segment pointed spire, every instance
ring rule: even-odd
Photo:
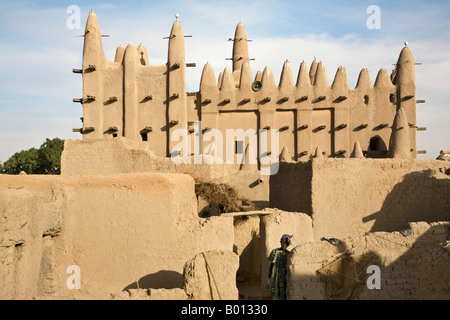
[[[316,96],[319,96],[326,95],[327,90],[328,86],[328,83],[326,71],[323,63],[319,62],[317,66],[317,70],[316,72],[314,84],[315,92]]]
[[[394,84],[398,85],[401,84],[407,84],[415,81],[415,61],[410,48],[405,45],[400,54],[396,65],[395,74],[395,80]]]
[[[212,66],[207,62],[204,67],[203,70],[201,77],[200,84],[200,91],[203,97],[204,93],[205,94],[209,96],[212,93],[217,91],[217,84],[215,78],[214,72]]]
[[[147,66],[149,65],[149,62],[147,50],[143,44],[141,42],[137,49],[139,55],[140,63]]]
[[[259,70],[258,70],[255,76],[255,81],[262,81],[262,72]]]
[[[221,102],[229,101],[228,102],[228,103],[232,102],[235,96],[235,84],[234,77],[233,77],[231,69],[227,66],[224,70],[222,76],[222,82],[220,88],[220,96]]]
[[[243,24],[241,22],[237,25],[236,29],[233,44],[233,62],[232,71],[239,71],[244,62],[249,62],[248,47],[246,32]]]
[[[367,89],[372,87],[372,85],[368,69],[364,68],[360,71],[356,87],[358,89]]]
[[[262,90],[260,91],[264,91],[266,95],[271,96],[275,94],[276,93],[278,89],[276,85],[274,74],[269,66],[265,66],[267,67],[263,71],[261,83],[262,81]]]
[[[185,68],[185,47],[184,34],[182,26],[180,21],[178,21],[178,16],[172,27],[169,40],[169,51],[168,55],[169,67],[173,67],[177,63],[180,67]]]
[[[318,146],[317,146],[315,151],[314,158],[323,158],[323,154],[320,147]]]
[[[292,157],[289,150],[287,146],[284,146],[282,150],[279,157],[279,161],[282,162],[293,162]]]
[[[309,75],[311,85],[314,85],[315,79],[318,63],[318,62],[315,56],[314,59],[312,63],[310,68]]]
[[[124,86],[125,90],[124,95],[124,136],[133,140],[137,140],[139,134],[138,127],[138,121],[137,90],[136,78],[138,70],[137,70],[140,63],[137,49],[132,42],[126,46],[123,59],[124,81]]]
[[[250,63],[246,62],[242,64],[240,75],[239,88],[242,90],[251,89],[252,83],[253,82],[251,69],[249,64]]]
[[[106,58],[102,46],[102,36],[98,22],[97,18],[92,9],[88,16],[85,29],[84,43],[83,54],[83,61],[86,65],[82,68],[88,68],[88,66],[98,63],[102,63],[106,61]]]
[[[344,67],[340,66],[337,71],[332,85],[331,87],[334,92],[336,96],[347,96],[348,94],[348,79],[346,71]]]
[[[116,50],[115,58],[114,61],[117,62],[122,63],[125,49],[122,45],[119,45]]]
[[[223,76],[223,72],[221,71],[218,76],[218,87],[220,88],[222,85]]]
[[[390,141],[389,152],[391,158],[402,158],[407,159],[411,158],[410,145],[410,137],[409,126],[407,118],[403,108],[399,108],[395,117],[394,122],[392,128],[392,132]]]
[[[292,71],[291,66],[288,60],[286,60],[283,65],[282,72],[281,74],[279,88],[280,86],[280,95],[283,97],[287,96],[288,97],[289,97],[294,87]]]
[[[354,147],[350,157],[353,158],[364,158],[364,157],[359,141],[357,141],[354,143]]]
[[[383,68],[379,70],[377,77],[375,81],[374,87],[378,88],[392,86],[392,84],[389,73],[388,72],[386,69]]]
[[[221,90],[224,91],[233,91],[234,93],[235,84],[234,86],[234,81],[231,70],[229,67],[225,67],[225,68],[222,74],[222,81],[220,87]]]
[[[125,67],[129,69],[134,68],[134,66],[138,64],[139,58],[138,52],[137,49],[133,43],[129,43],[125,49],[124,51],[124,55],[123,60]]]
[[[305,61],[301,61],[303,62],[300,65],[299,72],[297,77],[296,88],[296,92],[297,98],[299,98],[307,96],[310,94],[311,84],[307,65]]]

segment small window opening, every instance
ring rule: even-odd
[[[380,148],[380,138],[376,137],[374,137],[370,139],[369,148],[369,150],[374,151],[378,151]]]
[[[244,141],[235,141],[235,153],[238,154],[243,154],[244,152]]]
[[[391,103],[395,103],[395,96],[392,92],[392,94],[390,94],[389,99]]]
[[[364,102],[367,106],[369,103],[369,97],[370,96],[366,95],[364,97]]]
[[[148,137],[147,133],[141,133],[142,142],[143,141],[148,141]]]
[[[117,133],[113,133],[112,135],[114,139],[115,138],[118,136]]]

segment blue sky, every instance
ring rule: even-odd
[[[423,63],[416,68],[417,99],[425,99],[427,103],[417,105],[417,124],[428,129],[418,132],[418,149],[428,151],[419,158],[436,158],[440,150],[450,150],[450,131],[447,124],[450,119],[450,108],[446,95],[450,87],[450,2],[444,1],[203,1],[199,0],[179,1],[19,1],[0,1],[0,67],[3,75],[0,79],[0,161],[4,163],[14,152],[38,146],[47,138],[81,138],[78,133],[72,133],[72,128],[81,127],[82,106],[72,103],[72,98],[80,96],[82,91],[81,75],[71,73],[73,68],[80,68],[82,60],[83,38],[76,36],[83,33],[88,13],[92,7],[97,15],[102,32],[111,36],[102,40],[106,58],[112,61],[116,46],[143,43],[147,48],[151,65],[165,64],[167,55],[167,40],[161,39],[169,35],[176,13],[179,13],[185,34],[194,36],[186,39],[186,60],[197,64],[197,68],[188,68],[186,89],[197,92],[203,66],[208,60],[217,75],[230,63],[226,58],[231,56],[232,43],[226,40],[233,37],[238,21],[244,22],[248,38],[253,40],[249,45],[252,71],[263,70],[265,66],[270,66],[278,79],[284,61],[289,58],[295,75],[302,60],[310,64],[315,56],[325,64],[330,85],[338,67],[342,65],[346,68],[351,88],[355,86],[360,69],[368,68],[373,83],[380,67],[391,71],[404,42],[408,41],[416,61]],[[68,29],[66,22],[70,15],[66,10],[71,4],[80,7],[80,29]],[[380,7],[380,29],[369,29],[365,23],[371,14],[366,11],[371,4]]]

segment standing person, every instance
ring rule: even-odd
[[[273,300],[286,300],[286,276],[287,272],[286,265],[287,257],[289,252],[287,248],[291,243],[292,235],[284,234],[280,240],[281,247],[272,250],[268,258],[271,263],[269,271],[269,284],[270,294]]]

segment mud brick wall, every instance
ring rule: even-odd
[[[373,231],[390,231],[401,230],[407,227],[409,222],[418,221],[450,221],[450,177],[445,173],[450,166],[449,162],[436,160],[408,159],[348,159],[324,158],[302,163],[280,163],[279,173],[270,177],[270,206],[283,210],[304,212],[312,216],[314,228],[314,237],[317,241],[322,237],[344,237],[360,235]]]
[[[318,241],[302,244],[293,249],[288,261],[288,299],[360,299],[364,300],[385,299],[448,299],[449,291],[450,275],[448,271],[450,266],[450,226],[449,222],[435,222],[429,224],[425,222],[416,222],[409,225],[407,233],[399,232],[376,232],[363,236],[346,238],[337,246],[324,241]],[[367,269],[370,265],[379,267],[378,287],[371,287],[368,283],[373,284],[375,272]],[[342,254],[349,251],[350,255]]]
[[[281,210],[296,212],[302,212],[311,215],[312,212],[311,191],[312,167],[311,162],[301,162],[295,163],[281,162],[277,174],[270,176],[270,183],[269,202],[271,208],[277,208]]]
[[[368,232],[401,230],[408,227],[409,222],[420,221],[432,222],[450,220],[450,177],[444,173],[449,166],[448,162],[433,160],[373,159],[318,159],[312,162],[312,216],[315,229],[315,240],[324,237],[344,237],[362,235]]]
[[[71,177],[34,175],[16,176],[4,175],[0,176],[0,298],[6,299],[44,297],[68,297],[76,295],[101,295],[119,292],[124,289],[143,288],[167,289],[182,288],[184,263],[200,252],[212,250],[233,251],[233,219],[229,217],[214,217],[203,219],[198,217],[194,189],[194,180],[190,176],[182,174],[137,173],[105,176],[93,175]],[[72,290],[67,287],[67,268],[72,265],[79,266],[81,273],[81,288]]]

